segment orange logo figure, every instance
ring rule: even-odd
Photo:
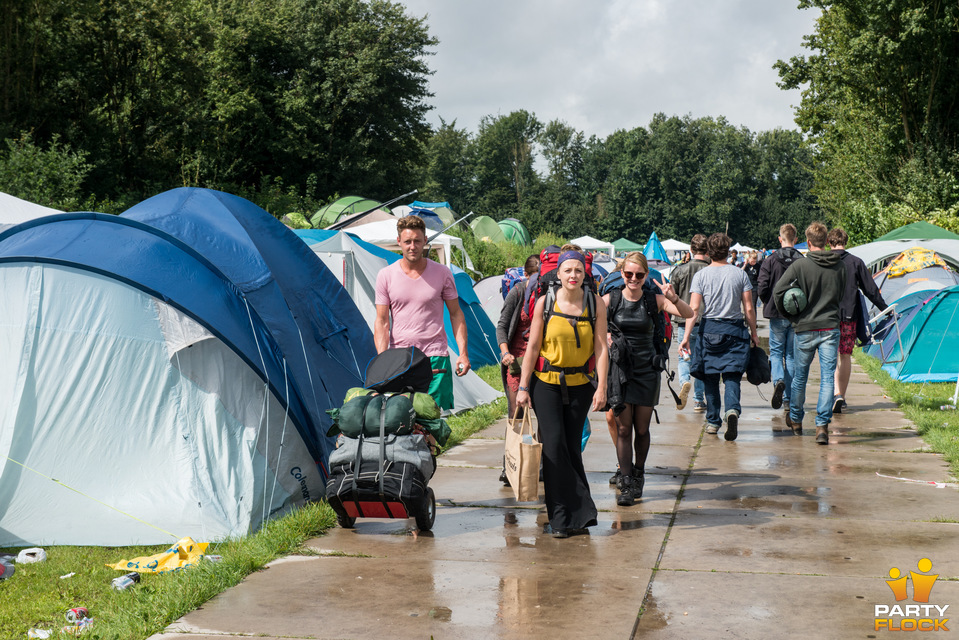
[[[908,597],[907,590],[907,578],[904,576],[900,577],[901,573],[897,567],[890,568],[889,575],[893,580],[885,580],[893,592],[897,602],[905,599]]]
[[[932,569],[932,562],[927,558],[923,558],[918,563],[917,568],[924,573],[910,572],[913,585],[913,601],[925,603],[929,602],[929,596],[934,584],[939,576],[938,574],[930,575],[924,575]]]
[[[932,562],[927,558],[923,558],[918,562],[917,567],[921,574],[911,570],[909,575],[913,584],[913,602],[928,603],[931,590],[939,575],[935,574],[927,574],[932,568]],[[886,580],[895,597],[897,602],[904,600],[908,597],[907,584],[907,577],[901,575],[899,568],[893,567],[889,572],[890,580]]]

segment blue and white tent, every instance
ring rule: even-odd
[[[315,303],[287,299],[291,292],[305,293],[282,276],[284,260],[270,254],[282,246],[283,233],[299,247],[303,244],[267,214],[227,218],[221,209],[217,224],[184,214],[169,228],[183,238],[210,233],[209,257],[172,234],[133,218],[89,213],[61,214],[25,223],[0,233],[0,506],[0,546],[67,544],[125,545],[165,543],[186,536],[208,540],[247,534],[270,518],[325,494],[323,469],[330,443],[315,420],[325,385],[335,376],[348,386],[347,365],[329,374],[312,361],[305,381],[294,360],[318,349],[346,364],[354,355],[337,350],[320,323],[299,330],[300,312]],[[259,278],[239,278],[251,242],[261,254]],[[286,354],[283,312],[268,306],[283,303],[292,319],[284,325],[303,342]],[[225,195],[190,189],[205,211]],[[324,269],[309,251],[304,274]],[[351,345],[358,363],[363,361],[357,346],[372,351],[371,336],[367,344]],[[238,283],[225,275],[232,254]]]

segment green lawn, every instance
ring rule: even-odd
[[[140,583],[124,591],[113,591],[110,580],[123,574],[104,565],[133,557],[153,555],[166,549],[170,545],[147,547],[81,547],[65,546],[45,547],[48,559],[41,563],[18,565],[12,578],[0,582],[0,639],[26,638],[29,628],[58,630],[66,624],[64,614],[67,609],[84,606],[95,622],[81,637],[93,639],[141,640],[161,631],[169,624],[275,559],[300,552],[304,542],[323,533],[337,522],[332,510],[325,502],[313,504],[269,523],[258,532],[245,538],[213,544],[206,552],[223,556],[221,563],[206,562],[179,572],[161,575],[143,575]],[[452,417],[448,420],[452,433],[446,450],[505,415],[505,398]],[[479,376],[497,389],[501,387],[499,365],[478,369]],[[0,553],[16,554],[20,548],[0,549]],[[75,575],[63,579],[59,577],[71,573]]]

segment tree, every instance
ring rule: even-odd
[[[535,143],[543,126],[534,115],[524,110],[518,110],[506,116],[486,116],[481,121],[475,142],[474,173],[474,200],[481,211],[501,212],[521,203],[527,191],[538,179],[533,167],[535,159]]]
[[[426,145],[426,165],[422,181],[421,196],[427,201],[449,201],[454,210],[466,209],[470,200],[472,177],[470,169],[473,140],[465,129],[457,129],[455,120],[449,124],[440,117],[440,127],[432,135]]]

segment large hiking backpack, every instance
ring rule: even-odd
[[[504,300],[512,288],[526,277],[524,267],[512,267],[507,269],[506,270],[501,281],[501,293]]]
[[[558,259],[561,253],[560,248],[555,245],[551,245],[542,250],[540,257],[540,269],[538,273],[530,276],[524,295],[524,305],[528,314],[531,318],[536,304],[540,296],[544,296],[552,289],[554,295],[556,290],[560,285],[558,274]],[[592,255],[584,252],[586,277],[584,284],[587,289],[595,293],[597,289],[592,273]]]

